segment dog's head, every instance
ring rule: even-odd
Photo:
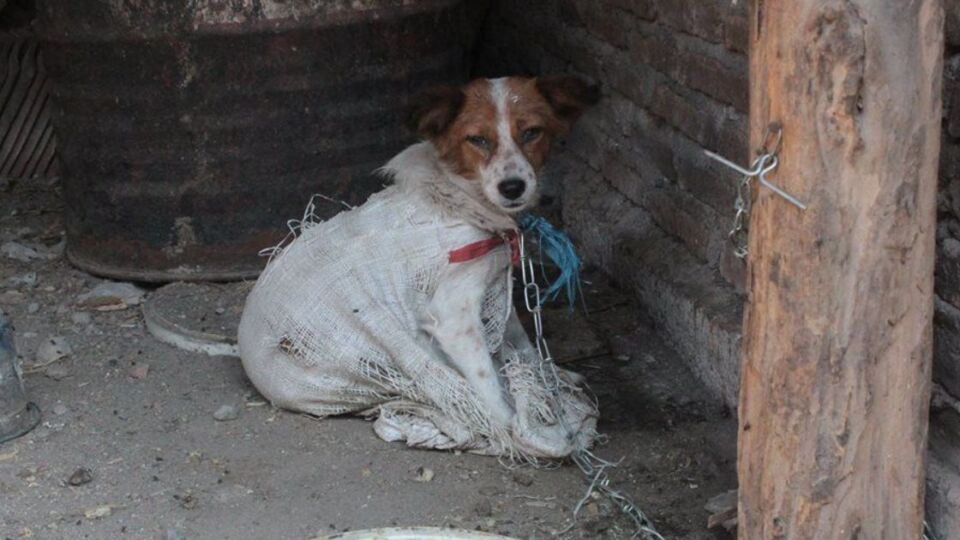
[[[462,87],[440,87],[427,90],[415,99],[410,118],[411,128],[434,144],[440,158],[450,170],[476,186],[476,191],[505,213],[515,213],[536,204],[538,197],[538,173],[547,156],[551,142],[555,137],[565,134],[585,109],[599,100],[600,93],[597,87],[573,76],[554,76],[535,78],[513,77],[475,80]]]

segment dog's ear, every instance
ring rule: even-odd
[[[466,97],[461,89],[450,86],[437,86],[421,92],[412,99],[408,121],[408,126],[411,130],[428,139],[432,139],[442,135],[454,120],[463,106]]]
[[[599,85],[590,83],[579,77],[567,75],[562,76],[554,76],[538,77],[535,83],[537,89],[550,105],[558,117],[569,125],[579,118],[585,109],[597,103],[601,96]]]

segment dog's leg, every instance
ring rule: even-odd
[[[506,326],[504,337],[505,342],[510,343],[518,352],[522,356],[533,358],[537,358],[537,352],[526,331],[519,320],[516,310],[512,310]],[[585,378],[579,374],[562,368],[558,368],[560,372],[567,377],[572,384],[578,385],[584,382]]]
[[[483,298],[491,278],[495,275],[492,258],[452,267],[447,275],[442,278],[428,309],[428,315],[431,319],[423,328],[434,337],[451,363],[464,377],[488,407],[491,418],[502,427],[510,427],[513,411],[505,398],[494,362],[484,340],[481,312]]]

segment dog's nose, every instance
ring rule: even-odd
[[[498,185],[499,192],[508,200],[514,200],[520,197],[526,191],[526,185],[525,181],[519,178],[510,178],[500,182]]]

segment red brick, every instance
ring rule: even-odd
[[[731,63],[736,65],[726,65],[715,58],[702,54],[690,51],[685,51],[681,59],[678,80],[690,88],[700,91],[734,107],[740,112],[747,113],[749,109],[749,91],[748,66],[743,58],[730,57]]]
[[[960,45],[960,0],[944,0],[945,24],[945,37],[947,45]]]
[[[615,51],[604,60],[604,73],[602,79],[602,85],[609,90],[614,90],[635,104],[641,106],[649,102],[653,93],[653,88],[657,81],[665,77],[645,64],[635,62],[628,53],[621,51]],[[622,122],[625,118],[618,118]],[[606,95],[604,99],[610,99]]]
[[[706,94],[734,107],[742,113],[748,112],[749,100],[748,67],[745,56],[699,42],[691,38],[672,34],[665,29],[651,25],[642,26],[631,37],[630,52],[634,59],[650,66],[685,86]]]
[[[608,182],[635,204],[639,204],[643,197],[644,192],[648,191],[651,186],[642,176],[640,172],[632,168],[628,162],[627,156],[623,153],[622,148],[609,147],[605,150],[601,168],[601,172]]]
[[[722,14],[729,8],[720,6],[720,0],[661,0],[658,4],[659,20],[674,29],[693,36],[715,43],[723,43]]]
[[[708,261],[708,250],[712,237],[716,232],[707,224],[715,220],[708,217],[714,215],[711,210],[691,196],[671,188],[653,190],[646,194],[646,200],[644,206],[658,226],[670,235],[679,238],[690,251],[694,255],[702,261]]]
[[[690,193],[696,198],[716,210],[720,215],[729,216],[732,223],[734,200],[736,196],[737,176],[718,164],[710,160],[692,143],[687,142],[683,151],[678,147],[675,161],[677,182],[680,187]]]
[[[666,75],[671,76],[675,70],[679,48],[677,43],[676,36],[664,28],[654,25],[639,25],[637,30],[631,34],[629,49],[632,57],[638,62],[645,64]]]
[[[729,0],[688,0],[689,10],[686,19],[686,29],[688,33],[697,36],[713,43],[723,43],[722,16],[729,8]]]
[[[675,151],[678,150],[667,135],[665,129],[659,130],[651,130],[642,134],[637,146],[647,162],[657,170],[661,176],[672,181],[676,179],[678,175],[675,165]]]
[[[728,109],[726,114],[718,119],[717,141],[711,143],[712,149],[729,158],[745,164],[751,158],[749,150],[749,120],[748,116],[732,109]]]
[[[625,49],[628,44],[628,37],[636,20],[635,16],[606,1],[597,2],[597,0],[580,0],[579,16],[589,32],[607,43],[621,49]]]
[[[709,140],[716,140],[713,114],[708,110],[679,95],[667,84],[662,84],[655,89],[650,109],[651,112],[665,119],[671,125],[695,141],[709,146]],[[702,106],[705,100],[700,100]]]
[[[602,0],[605,4],[616,7],[633,14],[643,20],[652,21],[657,18],[657,8],[658,0]]]
[[[725,11],[722,19],[723,25],[723,43],[729,50],[741,53],[746,53],[749,46],[749,39],[750,29],[747,15],[745,7],[747,2],[743,2],[744,9],[736,10],[732,9]]]

